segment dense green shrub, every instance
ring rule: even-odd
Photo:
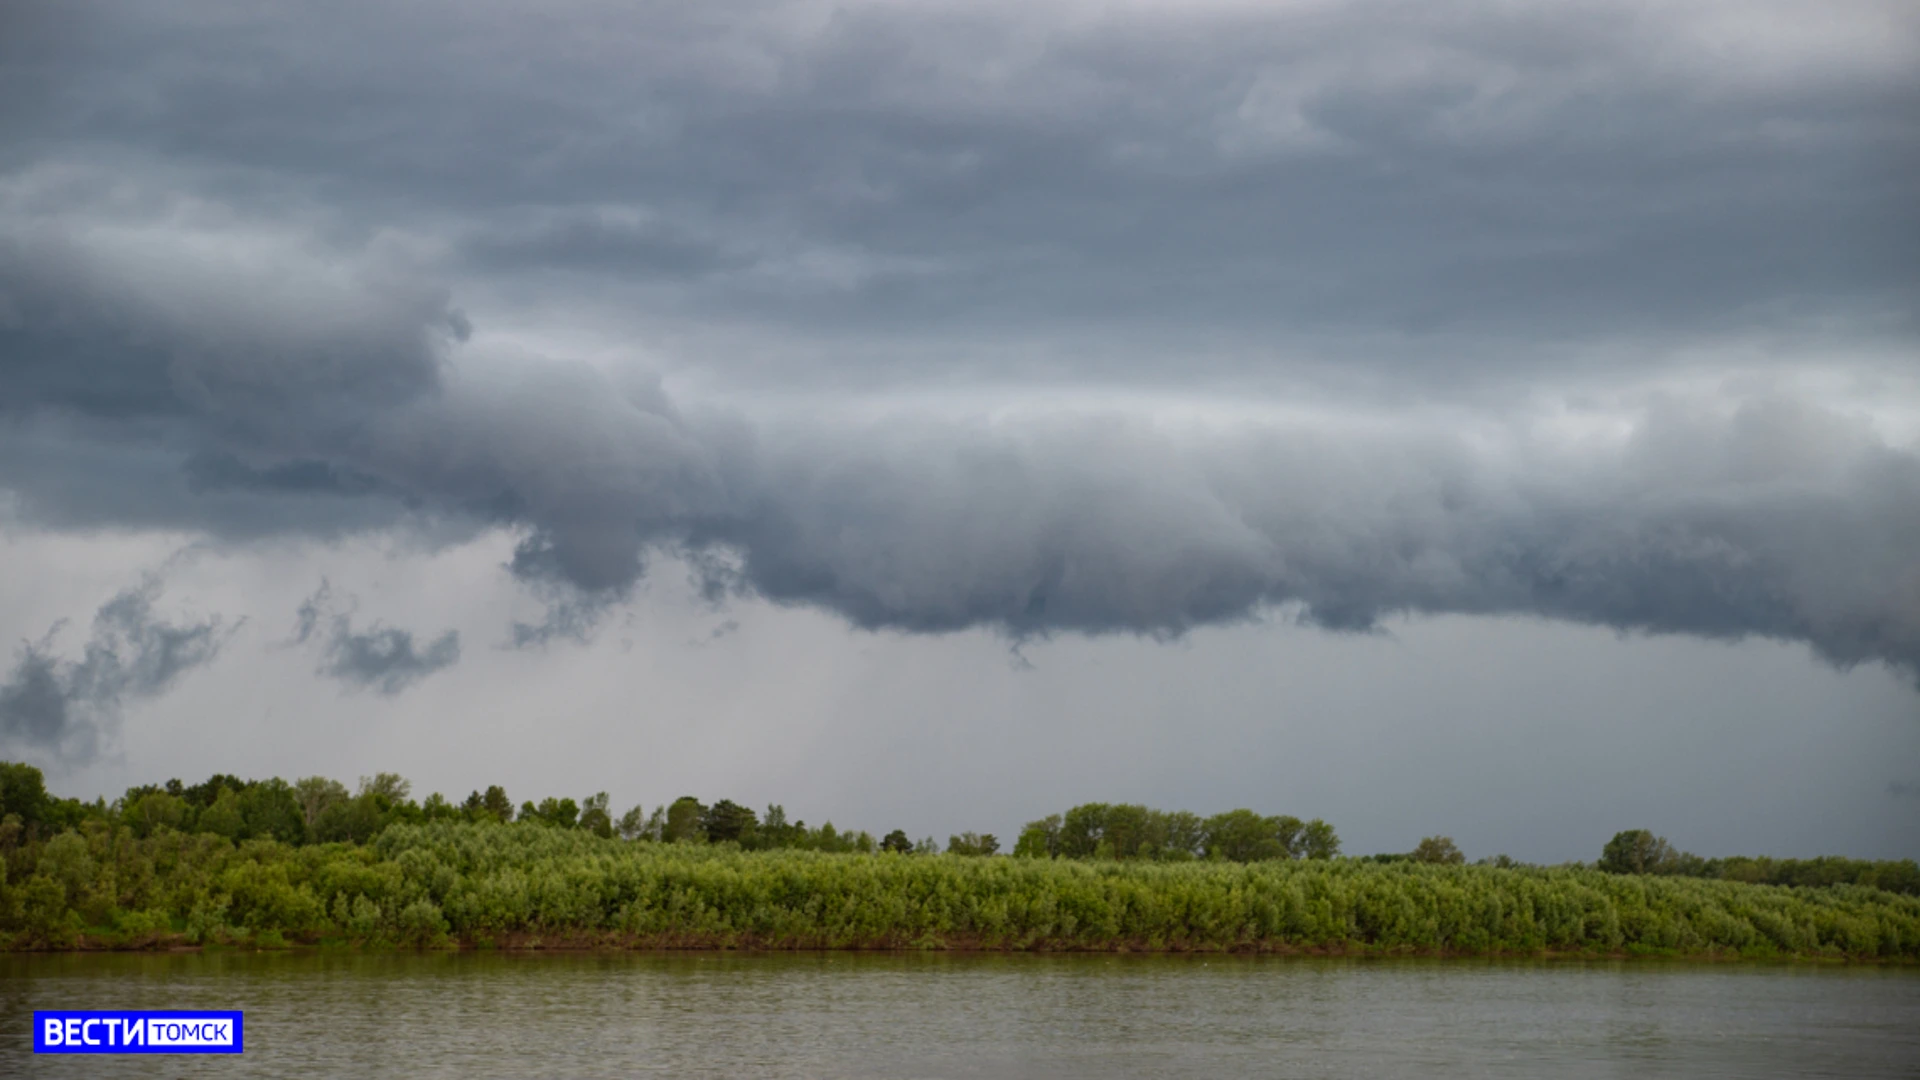
[[[735,845],[636,843],[528,822],[504,826],[439,822],[389,827],[370,844],[288,845],[272,839],[232,840],[157,827],[148,837],[95,823],[8,851],[0,891],[0,935],[13,948],[67,947],[79,941],[144,946],[170,933],[190,941],[311,942],[335,939],[402,947],[462,942],[794,947],[917,947],[1334,950],[1792,955],[1920,960],[1920,900],[1864,886],[1789,888],[1690,878],[1616,875],[1583,868],[1514,868],[1350,859],[1156,862],[739,850]]]
[[[1128,804],[1089,803],[1027,825],[1008,859],[993,835],[956,833],[942,857],[934,840],[808,826],[770,805],[764,816],[724,798],[709,806],[690,796],[613,819],[605,794],[514,805],[498,785],[457,804],[437,794],[415,803],[406,780],[388,772],[361,779],[357,793],[328,778],[250,781],[219,774],[200,784],[143,785],[111,804],[52,797],[33,767],[0,762],[0,949],[241,942],[260,947],[332,941],[401,946],[491,943],[731,947],[927,947],[1731,954],[1920,959],[1920,872],[1912,861],[1697,859],[1642,831],[1615,836],[1598,867],[1525,867],[1501,857],[1468,867],[1450,839],[1430,836],[1413,854],[1342,859],[1337,834],[1324,822],[1235,810],[1207,817]]]
[[[1830,856],[1805,859],[1779,859],[1760,857],[1707,858],[1674,849],[1666,839],[1642,829],[1618,832],[1604,847],[1596,868],[1612,873],[1712,878],[1755,884],[1823,887],[1847,884],[1864,885],[1908,895],[1920,895],[1920,865],[1913,860],[1864,860]]]

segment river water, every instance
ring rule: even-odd
[[[391,1075],[488,1080],[511,1077],[1078,1078],[1215,1077],[1920,1077],[1920,971],[1839,966],[1580,962],[1367,961],[1284,958],[910,954],[205,954],[0,956],[0,1075],[357,1077]],[[33,1008],[237,1008],[245,1010],[245,1054],[225,1057],[50,1057],[31,1054]]]

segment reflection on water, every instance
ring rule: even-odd
[[[1920,971],[1845,967],[1543,962],[1378,961],[1201,957],[696,954],[193,954],[0,957],[0,1073],[81,1076],[442,1076],[473,1080],[512,1077],[1365,1077],[1920,1076]],[[247,1052],[229,1058],[42,1058],[31,1055],[31,1010],[58,1008],[244,1008]]]

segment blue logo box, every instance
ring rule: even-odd
[[[238,1010],[36,1010],[34,1014],[34,1049],[36,1054],[152,1054],[156,1053],[237,1054],[243,1051],[243,1013]]]

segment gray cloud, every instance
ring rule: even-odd
[[[359,496],[332,481],[306,484],[306,499],[334,504],[385,491],[455,517],[464,514],[526,530],[510,568],[526,581],[576,591],[547,626],[516,629],[521,645],[576,631],[595,606],[626,595],[656,549],[726,553],[703,571],[776,601],[823,606],[864,627],[935,633],[987,625],[1018,637],[1058,632],[1179,634],[1197,625],[1252,618],[1277,607],[1329,629],[1365,630],[1393,612],[1528,614],[1637,631],[1800,640],[1837,665],[1879,660],[1920,672],[1920,455],[1879,439],[1865,423],[1790,397],[1753,397],[1728,414],[1691,410],[1684,398],[1643,412],[1626,442],[1588,450],[1516,432],[1491,453],[1445,431],[1365,434],[1310,424],[1185,434],[1124,416],[1040,417],[988,425],[932,420],[749,423],[721,414],[682,411],[653,380],[618,382],[588,366],[478,352],[459,358],[431,388],[340,385],[364,404],[348,435],[297,414],[298,394],[271,386],[271,366],[254,375],[288,414],[271,429],[207,417],[198,433],[272,474],[362,478]],[[379,652],[341,663],[421,671],[410,641],[388,636]]]
[[[462,256],[478,265],[506,272],[550,268],[609,275],[676,278],[705,275],[731,268],[740,270],[752,265],[752,258],[729,254],[714,238],[701,236],[658,216],[615,212],[605,209],[584,208],[537,215],[525,224],[507,228],[491,227],[466,238],[461,246]]]
[[[0,739],[27,751],[52,752],[68,760],[84,761],[95,756],[117,727],[123,706],[166,693],[186,671],[212,663],[232,632],[217,615],[182,625],[155,619],[152,608],[164,588],[159,577],[150,575],[141,585],[123,591],[97,609],[89,637],[78,660],[61,659],[53,648],[62,626],[57,624],[40,639],[21,644],[12,672],[0,687]]]
[[[1549,345],[1627,342],[1607,362],[1659,367],[1679,341],[1764,328],[1835,342],[1913,345],[1920,276],[1920,213],[1904,182],[1920,165],[1920,16],[1894,0],[1830,3],[1817,20],[1787,1],[1660,8],[1594,0],[1537,8],[1487,2],[1150,5],[1089,17],[1066,5],[746,3],[693,12],[575,0],[532,22],[507,5],[350,3],[242,17],[210,4],[65,3],[42,18],[63,27],[10,65],[11,90],[30,101],[12,164],[92,161],[120,174],[150,172],[265,215],[299,210],[337,237],[412,236],[448,273],[555,302],[589,290],[636,317],[852,339],[882,333],[974,342],[961,365],[1020,375],[1022,352],[992,345],[1102,333],[1152,347],[1098,348],[1052,358],[1082,372],[1165,379],[1167,349],[1182,354],[1181,376],[1250,377],[1268,364],[1220,344],[1304,353],[1330,365],[1444,386],[1565,363]],[[775,351],[699,359],[780,380],[797,374]],[[868,378],[930,363],[881,349],[860,365]]]
[[[1367,631],[1394,613],[1519,614],[1639,632],[1799,640],[1836,665],[1882,660],[1920,679],[1920,453],[1856,418],[1767,383],[1628,401],[1629,435],[1582,439],[1508,424],[1470,435],[1407,417],[1373,428],[1332,417],[1176,426],[1113,409],[1035,410],[996,421],[834,407],[763,416],[477,334],[452,295],[517,296],[535,306],[592,291],[639,321],[775,327],[821,359],[777,376],[805,384],[963,385],[1025,372],[1033,339],[1093,342],[1039,372],[1080,387],[1259,382],[1289,364],[1393,407],[1447,384],[1499,384],[1510,399],[1595,374],[1695,372],[1670,357],[1725,333],[1759,338],[1741,363],[1766,372],[1847,346],[1911,360],[1920,217],[1900,182],[1920,145],[1920,22],[1896,4],[1844,3],[1814,26],[1785,5],[1650,12],[1606,2],[1542,9],[1381,2],[1072,20],[1058,12],[747,4],[721,12],[580,7],[532,32],[499,8],[361,5],[242,18],[186,7],[85,5],[43,58],[11,64],[7,80],[39,101],[0,166],[0,441],[62,452],[12,456],[3,481],[27,521],[193,528],[215,535],[516,532],[511,571],[550,603],[546,620],[512,627],[516,645],[584,635],[664,551],[688,557],[713,598],[732,590],[833,611],[859,627],[933,633],[988,626],[1018,640],[1065,632],[1164,635],[1280,613],[1338,631]],[[458,655],[450,635],[421,649],[404,630],[353,631],[328,623],[328,673],[391,692]],[[680,367],[773,371],[795,352],[681,356]]]
[[[431,675],[457,664],[460,655],[459,634],[450,628],[428,643],[417,647],[412,631],[378,624],[356,632],[350,612],[337,611],[330,584],[323,581],[319,589],[305,600],[297,612],[296,643],[319,645],[323,659],[316,672],[357,688],[370,689],[385,695],[395,695]]]
[[[157,235],[151,218],[99,223],[82,231],[73,216],[15,215],[0,245],[0,275],[9,308],[8,361],[13,370],[9,412],[55,402],[98,417],[163,419],[187,411],[242,429],[286,421],[344,423],[369,401],[389,401],[433,388],[437,375],[436,334],[458,338],[465,326],[441,290],[377,264],[355,268],[300,257],[298,238],[268,234],[227,237],[218,251],[181,250],[179,237]],[[29,203],[40,189],[31,183],[18,199]]]
[[[1178,633],[1199,624],[1247,617],[1270,605],[1293,605],[1302,619],[1335,629],[1368,629],[1390,612],[1523,613],[1634,630],[1736,638],[1752,634],[1808,641],[1837,664],[1878,658],[1920,671],[1920,457],[1879,445],[1844,421],[1787,401],[1753,404],[1728,419],[1651,416],[1622,452],[1581,459],[1521,444],[1533,466],[1498,466],[1451,438],[1364,438],[1277,432],[1191,442],[1111,421],[992,433],[894,434],[839,447],[814,445],[780,455],[758,513],[718,531],[743,552],[742,574],[758,591],[775,599],[826,604],[865,626],[941,631],[988,623],[1018,634],[1061,630]],[[1822,442],[1766,455],[1812,430]]]
[[[545,613],[538,622],[516,620],[511,623],[508,645],[516,649],[542,648],[560,639],[582,645],[590,641],[611,607],[630,599],[630,590],[616,588],[597,592],[581,590],[566,583],[541,582],[536,584],[548,597]]]

